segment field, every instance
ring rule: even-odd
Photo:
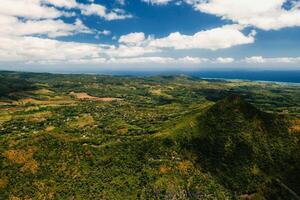
[[[182,75],[174,76],[138,77],[90,75],[68,75],[0,72],[0,199],[228,199],[296,199],[300,192],[300,148],[299,144],[300,130],[300,86],[292,85],[246,81],[234,81],[206,80]]]

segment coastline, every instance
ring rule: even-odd
[[[274,81],[258,80],[242,79],[235,78],[237,79],[231,78],[219,78],[203,77],[198,77],[205,80],[216,80],[233,81],[244,81],[253,82],[266,83],[270,83],[282,85],[296,86],[299,87],[300,85],[300,83],[292,82]]]

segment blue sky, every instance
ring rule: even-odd
[[[3,0],[0,11],[0,69],[11,69],[35,71],[59,71],[110,70],[190,70],[213,69],[300,70],[300,0],[270,0],[266,1],[250,0],[108,0]]]

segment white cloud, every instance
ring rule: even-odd
[[[248,65],[253,62],[249,62],[249,58],[245,58],[240,60],[236,60],[233,58],[228,57],[226,58],[221,57],[215,58],[192,57],[188,56],[182,57],[171,57],[151,56],[145,57],[141,57],[121,58],[106,58],[108,59],[101,58],[97,58],[89,60],[81,59],[81,64],[86,63],[92,62],[95,64],[151,64],[160,64],[171,65],[169,64],[176,65],[194,65],[196,66],[209,64],[207,65],[215,64],[219,65],[232,63],[233,64],[242,63],[247,61]],[[300,57],[279,57],[275,58],[261,58],[265,61],[262,63],[283,64],[296,64],[300,63]],[[255,60],[253,61],[257,64]]]
[[[62,15],[62,12],[52,7],[42,6],[40,0],[3,0],[5,1],[1,1],[0,12],[1,15],[13,16],[18,17],[23,17],[31,19],[37,19],[56,18]]]
[[[130,58],[112,59],[107,61],[107,62],[113,64],[111,63],[118,64],[148,64],[152,63],[161,64],[174,63],[174,58],[166,57],[138,57],[134,58]]]
[[[141,0],[144,2],[156,5],[165,5],[174,0]]]
[[[127,58],[123,58],[107,60],[107,63],[124,64],[174,64],[179,65],[177,64],[188,65],[194,65],[199,64],[206,63],[210,62],[210,60],[206,58],[192,57],[188,57],[190,56],[176,58],[172,57],[161,57],[157,56],[155,57],[143,57]]]
[[[80,8],[83,15],[97,15],[103,17],[106,15],[106,7],[104,7],[104,6],[92,3],[93,4],[87,5],[83,4],[79,5],[79,9]]]
[[[265,61],[265,59],[261,56],[255,56],[251,57],[247,57],[243,60],[247,63],[264,63]]]
[[[156,64],[167,65],[171,64],[176,65],[180,64],[181,65],[198,65],[200,64],[213,62],[213,61],[206,58],[192,57],[182,57],[178,58],[170,57],[151,56],[149,57],[144,57],[124,58],[102,58],[82,59],[72,59],[67,61],[68,63],[77,64],[106,64],[110,65],[113,64],[121,65],[126,64],[124,65],[139,64]],[[43,63],[47,63],[48,64],[50,62],[44,62],[43,60]],[[51,62],[54,63],[58,63],[56,62]]]
[[[227,25],[222,27],[216,28],[209,30],[197,32],[197,33],[191,36],[182,34],[178,32],[172,33],[167,37],[154,40],[151,41],[149,45],[154,47],[161,48],[186,49],[206,49],[215,50],[220,49],[229,48],[233,46],[245,44],[250,44],[254,42],[255,38],[255,32],[253,32],[248,35],[244,35],[241,31],[244,27],[239,25]]]
[[[68,8],[68,9],[77,7],[78,4],[77,3],[75,0],[43,0],[43,3],[55,5],[53,6],[62,8]]]
[[[228,57],[219,57],[216,59],[216,63],[226,64],[231,63],[232,63],[236,60],[234,58]]]
[[[19,36],[42,35],[46,35],[49,37],[55,37],[72,35],[78,33],[92,33],[89,29],[83,25],[81,21],[77,19],[74,24],[67,24],[60,20],[47,19],[43,20],[36,20],[22,21],[15,17],[5,16],[0,16],[0,25],[3,29],[0,29],[0,36]]]
[[[80,58],[88,58],[99,57],[99,54],[104,50],[97,45],[88,44],[72,42],[63,42],[51,39],[47,39],[32,37],[0,37],[0,60],[23,61],[31,61],[54,60],[52,61],[58,60],[65,61],[69,59]]]
[[[112,33],[107,30],[99,31],[91,30],[83,24],[81,20],[77,19],[74,23],[68,23],[58,17],[64,16],[67,17],[74,16],[68,9],[78,9],[86,15],[97,15],[107,20],[123,19],[130,17],[124,10],[120,9],[107,10],[104,6],[97,4],[80,4],[73,0],[6,0],[1,2],[0,13],[0,60],[13,62],[18,61],[25,63],[51,63],[68,62],[68,60],[80,59],[91,60],[97,59],[100,60],[115,57],[129,57],[143,54],[149,52],[153,52],[152,48],[134,47],[128,47],[124,45],[117,46],[111,45],[93,44],[74,42],[65,42],[48,38],[73,35],[80,33],[94,33],[100,35],[108,35]]]
[[[76,2],[76,0],[5,0],[1,1],[0,14],[5,15],[19,17],[24,17],[28,19],[48,19],[53,18],[51,19],[57,18],[61,16],[67,16],[71,14],[65,11],[59,10],[56,8],[75,9],[79,9],[83,15],[96,15],[102,17],[107,20],[111,21],[112,20],[117,20],[130,18],[133,16],[127,13],[121,9],[113,9],[112,11],[108,11],[106,7],[102,5],[93,3],[89,4],[81,4]]]
[[[274,58],[270,57],[268,58],[260,56],[254,56],[250,57],[247,57],[241,61],[243,62],[255,64],[263,64],[267,63],[276,64],[294,64],[299,63],[300,65],[300,57],[276,57]]]
[[[102,30],[104,31],[99,31],[98,34],[107,36],[111,34],[111,31],[107,30]]]
[[[266,1],[258,0],[195,0],[184,0],[188,3],[193,5],[195,9],[205,13],[207,13],[219,16],[224,19],[228,19],[243,25],[251,25],[259,28],[264,30],[279,29],[286,27],[300,26],[300,15],[299,4],[295,3],[291,9],[287,10],[282,7],[288,0],[264,0]]]
[[[187,56],[182,58],[177,59],[178,63],[183,64],[199,64],[209,62],[209,59],[208,58],[204,58],[194,57]]]
[[[125,35],[121,36],[119,40],[120,43],[131,44],[139,44],[145,40],[145,34],[141,32],[134,32],[136,33],[132,33]]]
[[[124,64],[181,64],[186,65],[195,64],[199,64],[207,62],[209,62],[209,59],[196,57],[188,57],[190,56],[177,58],[171,57],[161,57],[157,56],[155,57],[143,57],[127,58],[111,59],[106,61],[107,63]]]
[[[199,48],[215,50],[221,48],[228,48],[235,45],[251,43],[254,41],[253,34],[246,36],[240,31],[241,27],[235,25],[231,26],[227,26],[205,31],[201,31],[191,36],[183,35],[176,33],[164,38],[156,39],[152,37],[146,37],[144,33],[133,33],[121,36],[119,40],[120,44],[116,45],[89,44],[74,42],[64,42],[51,39],[46,39],[34,37],[26,37],[35,34],[44,34],[50,37],[55,37],[63,35],[73,34],[77,31],[84,32],[90,31],[84,27],[79,20],[75,24],[67,25],[58,20],[42,20],[35,22],[19,22],[15,17],[11,17],[6,20],[8,24],[14,25],[17,34],[13,34],[13,30],[9,29],[4,29],[0,31],[0,60],[20,60],[28,62],[34,61],[43,62],[50,62],[65,61],[77,59],[95,59],[99,60],[106,59],[136,59],[140,56],[144,57],[149,54],[156,55],[167,48],[180,49],[188,49]],[[177,63],[198,64],[209,61],[203,58],[185,56],[181,58],[176,59]],[[218,63],[229,63],[234,62],[233,58],[222,58],[220,57],[211,62]],[[103,34],[108,34],[110,31],[104,31]],[[5,23],[0,20],[0,25]],[[146,60],[149,59],[149,55]]]
[[[74,15],[72,13],[61,10],[58,10],[52,6],[49,6],[49,4],[54,4],[58,6],[68,7],[72,7],[77,5],[75,0],[9,0],[1,2],[0,13],[0,37],[25,36],[41,35],[50,37],[52,38],[62,36],[67,36],[79,33],[92,33],[92,31],[88,28],[78,19],[73,23],[66,23],[62,20],[57,18],[61,16],[69,17]]]
[[[129,17],[124,10],[118,9],[113,9],[112,11],[108,11],[104,6],[96,4],[80,4],[73,0],[6,0],[1,2],[0,13],[0,38],[3,43],[0,46],[0,60],[19,59],[26,61],[33,60],[57,59],[55,55],[60,56],[64,56],[64,49],[68,55],[72,51],[66,47],[78,48],[87,47],[101,51],[102,49],[101,45],[96,46],[91,44],[73,43],[69,43],[40,38],[40,36],[45,36],[49,38],[72,35],[80,33],[93,33],[103,35],[108,35],[112,33],[107,30],[101,31],[91,30],[83,24],[81,20],[77,19],[74,23],[67,23],[58,17],[64,16],[67,17],[75,16],[70,12],[65,9],[80,9],[85,15],[95,14],[100,16],[107,20],[121,19],[124,18]],[[109,47],[111,54],[116,54],[118,48],[111,46]],[[125,48],[124,55],[129,54],[128,48]],[[38,51],[34,51],[38,45]],[[53,52],[55,51],[59,52],[56,54]],[[44,54],[43,52],[48,52]]]
[[[107,20],[110,21],[115,20],[119,20],[123,19],[132,18],[133,16],[129,14],[126,14],[124,10],[120,9],[116,9],[112,11],[108,12],[105,6],[99,4],[95,4],[93,3],[91,4],[78,4],[78,8],[80,8],[82,14],[85,15],[89,16],[90,15],[96,15],[102,17]]]
[[[181,57],[144,56],[145,54],[160,51],[149,47],[132,46],[120,45],[121,46],[107,45],[101,45],[73,42],[64,42],[50,39],[31,37],[7,36],[5,37],[0,37],[0,62],[8,61],[21,62],[21,63],[45,65],[54,64],[88,64],[95,65],[106,64],[107,66],[116,64],[117,65],[126,65],[153,64],[168,66],[204,66],[211,65],[234,64],[242,63],[253,64],[263,64],[267,63],[276,64],[287,64],[291,65],[300,64],[300,57],[287,57],[267,58],[260,56],[247,57],[239,60],[229,57],[208,58],[187,56]]]
[[[110,48],[106,49],[106,54],[111,57],[133,57],[140,56],[151,53],[156,53],[160,52],[160,50],[152,47],[146,46],[145,47],[139,46],[132,46],[122,45],[122,44],[117,47],[115,46],[110,46]]]
[[[183,1],[184,2],[193,6],[197,10],[201,12],[219,16],[227,20],[231,20],[242,25],[249,26],[254,26],[261,29],[266,30],[277,30],[282,28],[289,27],[300,26],[300,4],[299,0],[264,0],[266,1],[258,0],[177,0],[179,1],[171,0],[141,0],[144,2],[150,3],[156,5],[165,5],[172,1],[177,5],[181,5]],[[291,5],[289,9],[284,8],[284,3],[288,3]]]
[[[134,17],[130,14],[124,14],[113,12],[109,12],[104,18],[109,21],[116,20],[121,20],[128,19]]]
[[[33,62],[68,62],[68,60],[79,59],[84,59],[88,60],[93,59],[115,58],[126,57],[134,57],[141,56],[147,53],[156,52],[158,50],[148,47],[150,48],[139,47],[135,46],[131,47],[123,45],[118,46],[111,45],[93,44],[74,42],[64,42],[52,39],[41,38],[24,36],[23,37],[15,36],[6,36],[4,37],[0,36],[0,61],[10,61]]]
[[[229,48],[233,46],[245,44],[250,44],[254,42],[255,31],[253,31],[249,34],[245,35],[241,32],[244,27],[240,25],[227,25],[221,27],[195,33],[194,35],[184,35],[178,32],[172,33],[169,36],[161,38],[155,38],[151,36],[146,37],[144,33],[141,32],[137,33],[131,33],[120,37],[119,42],[123,44],[120,46],[136,47],[136,51],[138,49],[145,52],[157,52],[169,49],[173,50],[196,49],[203,49],[216,50],[220,49]]]

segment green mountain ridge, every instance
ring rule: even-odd
[[[299,171],[297,163],[300,160],[297,158],[299,146],[298,138],[289,133],[287,121],[284,116],[262,112],[252,105],[243,100],[240,96],[235,95],[231,95],[203,111],[199,114],[193,114],[193,117],[182,120],[194,125],[192,127],[186,124],[179,129],[174,131],[171,137],[180,142],[180,149],[194,154],[194,162],[216,177],[218,181],[235,194],[256,194],[262,198],[273,199],[285,199],[290,195],[288,191],[282,191],[285,189],[279,187],[277,191],[273,194],[268,192],[268,187],[278,187],[273,185],[275,179],[283,181],[296,191],[299,192],[299,181],[294,182],[289,178],[292,174],[297,175]]]
[[[198,153],[199,160],[209,171],[218,176],[221,181],[230,189],[238,193],[247,193],[249,194],[258,192],[262,190],[276,178],[281,180],[286,183],[290,183],[290,173],[298,173],[299,169],[295,163],[296,161],[295,155],[299,147],[298,140],[295,136],[289,133],[287,121],[284,116],[262,112],[252,105],[243,100],[238,96],[232,95],[219,102],[214,105],[199,118],[199,127],[201,134],[192,141],[194,150]],[[299,182],[290,184],[294,190],[299,191]],[[270,199],[274,198],[273,194],[268,194]],[[277,199],[279,194],[275,194]]]

